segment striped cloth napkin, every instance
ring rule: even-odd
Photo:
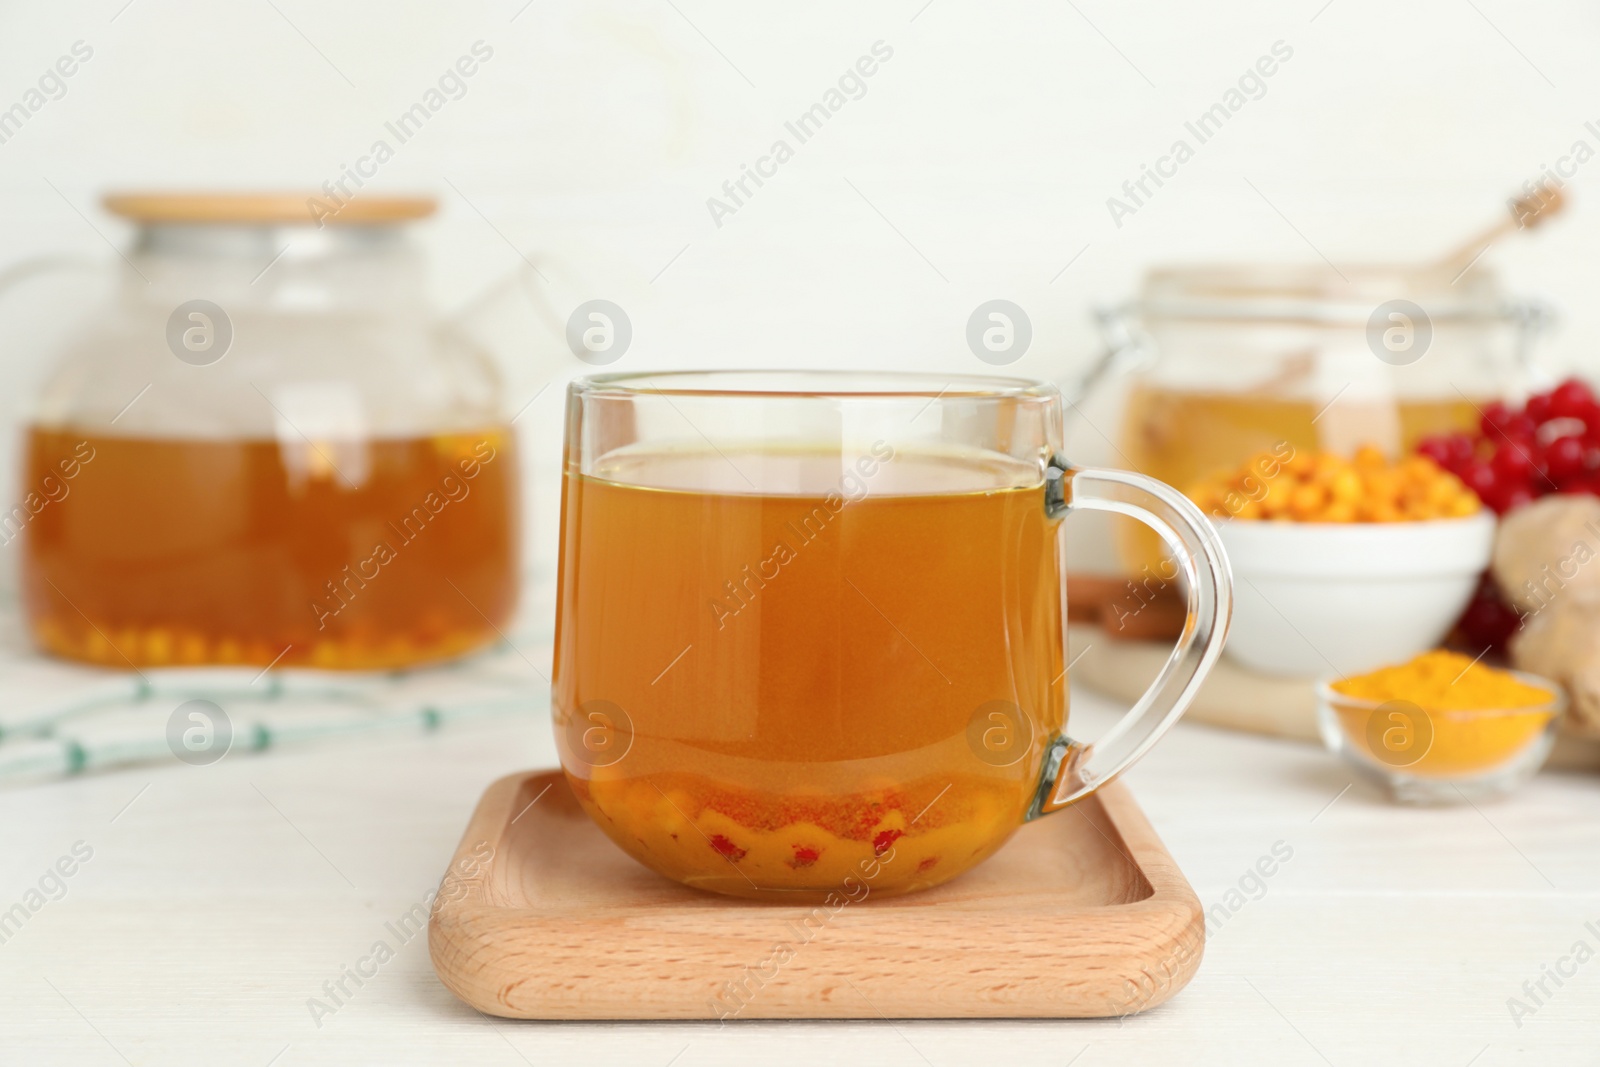
[[[354,673],[301,669],[217,668],[167,668],[116,672],[43,657],[30,646],[15,604],[0,608],[0,783],[51,778],[135,764],[176,760],[194,764],[214,762],[230,752],[266,750],[342,737],[436,730],[463,719],[497,715],[546,715],[551,642],[548,626],[522,626],[495,647],[449,664],[402,672]]]

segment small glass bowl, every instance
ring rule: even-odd
[[[1507,709],[1427,710],[1405,700],[1371,701],[1340,694],[1328,679],[1317,684],[1318,724],[1325,744],[1364,777],[1384,789],[1396,801],[1424,804],[1454,803],[1503,796],[1533,776],[1549,756],[1568,699],[1560,686],[1548,679],[1523,672],[1510,672],[1522,682],[1551,692],[1547,703]]]

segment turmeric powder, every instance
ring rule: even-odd
[[[1413,763],[1403,764],[1405,772],[1418,777],[1457,778],[1494,770],[1518,756],[1549,727],[1558,706],[1558,695],[1551,689],[1529,683],[1508,672],[1487,666],[1460,653],[1438,650],[1423,653],[1408,662],[1331,683],[1330,690],[1360,703],[1344,704],[1331,700],[1346,741],[1364,754],[1395,767],[1393,760],[1373,753],[1368,726],[1379,705],[1394,701],[1406,701],[1427,717],[1431,741],[1425,753]]]
[[[1421,653],[1405,664],[1387,667],[1365,674],[1331,683],[1334,690],[1345,695],[1375,702],[1406,700],[1428,711],[1510,709],[1549,704],[1553,697],[1552,691],[1525,682],[1509,672],[1489,667],[1463,654],[1442,650]]]

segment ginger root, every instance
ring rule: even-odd
[[[1568,589],[1542,609],[1526,617],[1522,628],[1512,639],[1509,649],[1514,666],[1544,676],[1562,685],[1569,695],[1568,723],[1587,733],[1600,732],[1600,593],[1590,590],[1580,592]]]
[[[1579,594],[1600,594],[1600,565],[1589,566],[1600,554],[1600,500],[1588,495],[1551,495],[1509,512],[1500,522],[1490,568],[1501,591],[1522,613],[1542,612],[1550,606]]]

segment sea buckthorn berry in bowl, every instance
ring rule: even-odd
[[[1429,455],[1418,453],[1391,464],[1375,447],[1364,446],[1349,460],[1334,454],[1290,452],[1286,459],[1266,452],[1237,469],[1221,472],[1190,487],[1188,495],[1214,518],[1281,518],[1301,522],[1394,522],[1463,517],[1480,512],[1483,503],[1469,485]]]
[[[1235,575],[1235,607],[1227,647],[1230,658],[1256,672],[1293,677],[1358,673],[1437,646],[1470,600],[1491,555],[1496,518],[1464,482],[1427,455],[1412,455],[1391,462],[1376,448],[1363,448],[1350,458],[1325,453],[1303,456],[1283,446],[1268,464],[1257,457],[1237,470],[1221,472],[1190,487],[1189,496],[1214,520]]]

